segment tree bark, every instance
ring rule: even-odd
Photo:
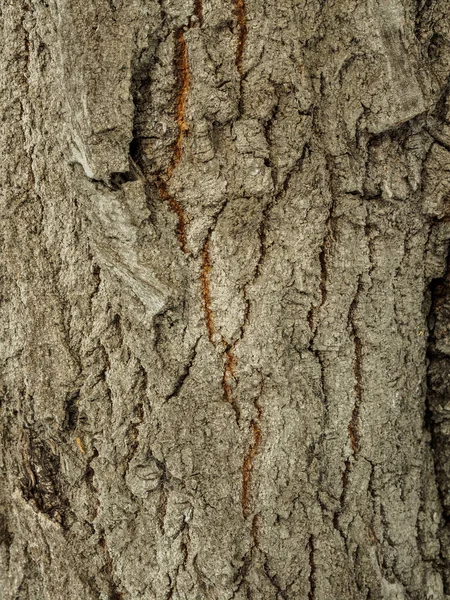
[[[443,600],[450,597],[450,275],[447,262],[450,215],[450,0],[226,0],[4,0],[1,4],[1,219],[0,590],[4,600],[364,600]]]

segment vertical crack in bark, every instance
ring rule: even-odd
[[[164,403],[165,403],[178,396],[179,396],[182,389],[185,383],[189,379],[191,369],[193,365],[197,355],[197,350],[198,344],[202,336],[200,336],[196,341],[189,355],[188,362],[185,366],[182,373],[178,378],[174,386],[173,391],[166,395]]]
[[[245,454],[242,471],[242,481],[241,504],[244,518],[248,518],[251,513],[252,497],[251,489],[252,479],[252,472],[254,468],[254,460],[260,450],[262,438],[261,424],[262,414],[262,408],[259,402],[259,397],[253,402],[256,409],[257,415],[250,423],[250,428],[252,436],[252,440],[246,455]]]
[[[351,463],[349,458],[346,458],[344,469],[342,473],[342,489],[340,497],[340,511],[334,513],[333,523],[334,527],[342,536],[345,541],[345,536],[342,531],[339,524],[339,517],[343,510],[345,503],[345,498],[346,498],[348,482],[351,469]]]
[[[208,339],[213,345],[217,347],[215,340],[216,333],[212,308],[211,303],[211,286],[210,275],[212,267],[209,247],[211,235],[211,230],[205,241],[202,251],[202,264],[200,277],[201,281],[201,288],[206,327],[208,332]],[[223,336],[221,337],[220,344],[224,349],[224,369],[221,383],[224,395],[224,400],[232,406],[236,416],[236,422],[239,423],[240,415],[240,410],[233,396],[230,382],[234,377],[236,362],[236,358],[233,351],[234,345],[229,345]]]
[[[263,567],[266,576],[269,580],[273,587],[276,591],[276,598],[280,597],[283,600],[289,600],[286,594],[285,590],[282,589],[278,581],[277,575],[272,575],[270,572],[268,560],[270,560],[266,552],[265,555],[265,559]]]
[[[354,362],[353,367],[355,383],[354,382],[355,401],[348,427],[351,445],[354,455],[357,455],[360,449],[359,413],[362,397],[363,386],[362,385],[362,344],[357,329],[355,321],[355,312],[357,308],[361,286],[361,278],[359,276],[356,294],[351,304],[349,312],[349,321],[351,328],[354,347]]]
[[[110,588],[109,597],[110,600],[123,600],[123,595],[118,589],[118,584],[115,577],[113,561],[111,556],[107,544],[106,539],[103,534],[99,539],[99,545],[104,552],[106,561],[105,565],[102,570],[103,570],[105,574]]]
[[[172,154],[169,164],[165,173],[161,171],[157,174],[155,182],[160,197],[167,202],[170,209],[176,216],[178,221],[176,231],[182,252],[188,253],[187,245],[186,230],[188,220],[180,203],[169,190],[169,185],[173,175],[181,160],[183,153],[184,140],[189,130],[186,114],[186,106],[191,84],[191,72],[189,66],[188,50],[185,35],[186,28],[183,26],[178,28],[174,35],[175,48],[174,53],[174,68],[176,80],[176,91],[175,116],[178,128],[178,134],[172,148]],[[187,29],[194,27],[197,22],[200,27],[203,22],[203,11],[202,0],[195,0],[194,15],[196,19],[191,22]]]
[[[139,363],[139,379],[135,389],[132,389],[140,400],[133,406],[132,417],[126,431],[125,436],[128,446],[127,460],[128,464],[136,454],[139,447],[139,427],[143,424],[145,416],[144,406],[148,404],[147,389],[148,380],[147,373],[140,360]],[[120,318],[117,314],[113,322],[118,322],[120,328]]]
[[[130,424],[127,430],[126,435],[129,444],[128,455],[127,459],[129,463],[136,453],[139,446],[139,426],[143,423],[144,419],[144,407],[143,402],[139,402],[133,409],[133,414],[136,420]]]
[[[450,534],[449,526],[450,506],[448,495],[450,472],[448,460],[450,440],[448,433],[448,424],[450,420],[447,409],[448,403],[450,372],[450,357],[447,351],[449,339],[448,335],[449,328],[441,325],[447,324],[450,317],[450,253],[447,249],[446,267],[442,277],[431,281],[429,288],[430,294],[430,305],[428,317],[428,328],[429,334],[427,348],[428,367],[427,372],[427,384],[426,407],[424,419],[426,428],[430,435],[430,442],[434,465],[434,473],[442,512],[439,536],[441,540],[441,548],[447,544]],[[438,556],[435,560],[436,568],[442,574],[444,582],[444,594],[450,594],[450,567],[448,554],[441,550]]]
[[[223,376],[222,381],[222,386],[224,393],[225,400],[231,404],[234,409],[236,414],[237,422],[239,422],[240,415],[240,411],[235,402],[232,392],[230,381],[234,377],[235,373],[235,368],[237,360],[233,352],[232,348],[228,347],[225,351],[225,360]]]
[[[325,386],[325,364],[323,352],[314,347],[318,328],[318,321],[317,316],[319,312],[325,304],[327,299],[328,259],[331,253],[332,243],[334,240],[334,232],[333,223],[335,208],[335,201],[332,200],[328,216],[325,222],[325,232],[319,254],[320,274],[319,288],[320,294],[320,301],[317,307],[313,302],[307,315],[307,320],[310,328],[311,334],[309,345],[309,350],[313,353],[317,360],[320,368],[320,379],[322,395],[322,399],[324,407],[324,429],[327,429],[329,416],[328,411],[328,403]],[[303,157],[307,151],[304,149]]]
[[[253,548],[258,548],[259,546],[259,532],[260,518],[260,514],[255,514],[252,521],[251,533],[252,545]]]
[[[317,329],[316,316],[317,312],[323,307],[327,299],[328,262],[328,257],[331,251],[331,244],[334,238],[333,223],[335,204],[333,199],[325,225],[325,233],[319,255],[320,271],[320,280],[319,284],[320,294],[320,302],[318,306],[312,304],[308,315],[308,321],[311,329],[315,335]]]
[[[327,253],[329,244],[330,232],[329,225],[329,219],[326,225],[327,229],[327,233],[324,240],[319,256],[319,260],[321,269],[320,284],[321,299],[319,308],[323,306],[327,299],[327,281],[328,277],[327,258]],[[329,218],[331,218],[331,212]]]
[[[239,77],[239,100],[238,107],[239,115],[243,115],[243,83],[244,79],[243,60],[247,37],[247,21],[245,0],[234,0],[238,34],[235,62]]]
[[[205,317],[205,321],[208,333],[209,341],[214,345],[214,335],[215,331],[211,306],[210,275],[211,269],[211,262],[209,248],[211,233],[209,233],[205,241],[202,251],[202,265],[200,279],[201,277],[202,295]]]
[[[315,600],[315,591],[316,587],[315,576],[316,571],[315,558],[315,550],[314,539],[312,535],[310,535],[308,543],[309,551],[309,564],[310,568],[309,581],[309,586],[310,586],[308,594],[308,600]]]
[[[202,0],[195,0],[194,5],[194,15],[197,17],[200,27],[203,25],[203,4]]]
[[[359,412],[362,399],[363,386],[362,383],[362,343],[360,339],[355,321],[355,313],[358,305],[361,288],[361,275],[358,276],[357,290],[350,306],[348,323],[350,327],[354,346],[354,356],[353,369],[355,382],[354,387],[355,399],[349,423],[347,427],[354,459],[356,458],[360,450]],[[347,457],[342,475],[342,490],[340,498],[340,511],[335,513],[333,522],[334,526],[341,534],[346,539],[339,525],[339,517],[343,510],[346,498],[350,473],[352,469],[352,461]]]
[[[168,593],[166,597],[166,600],[171,600],[173,598],[174,588],[171,581],[170,582],[170,588]],[[170,581],[170,577],[168,574],[169,579]]]
[[[165,519],[167,511],[168,495],[167,491],[163,485],[161,492],[159,501],[157,509],[157,514],[158,528],[162,536],[165,536]]]
[[[186,218],[183,210],[179,202],[168,192],[167,182],[159,176],[156,181],[156,185],[160,195],[163,200],[167,201],[170,208],[176,215],[178,219],[178,222],[176,231],[182,251],[187,253],[186,240]]]
[[[86,483],[87,487],[91,493],[94,501],[92,508],[92,513],[91,520],[92,522],[96,519],[100,505],[100,502],[98,494],[98,488],[95,487],[94,483],[94,479],[95,473],[92,464],[93,460],[98,457],[99,454],[97,449],[92,445],[93,449],[92,454],[88,461],[85,472],[84,476]]]
[[[262,212],[261,221],[258,228],[258,233],[260,245],[260,255],[255,269],[255,273],[253,279],[255,281],[260,277],[261,273],[261,269],[265,259],[267,250],[267,236],[266,232],[268,216],[275,202],[269,202],[265,207]]]
[[[168,190],[168,186],[175,170],[180,162],[183,151],[183,142],[188,130],[188,125],[186,119],[186,107],[187,99],[190,87],[191,77],[189,66],[188,53],[184,29],[182,26],[175,34],[175,46],[174,67],[177,80],[176,119],[178,127],[178,135],[173,147],[171,160],[165,176],[160,174],[156,180],[156,184],[161,197],[168,202],[170,208],[178,218],[177,233],[181,248],[187,254],[186,227],[187,220],[181,205],[178,201]]]
[[[237,21],[238,33],[238,37],[235,62],[238,71],[241,77],[241,82],[242,84],[243,68],[243,58],[247,36],[247,21],[245,0],[235,0],[235,12]]]
[[[181,547],[180,548],[183,554],[183,566],[185,570],[186,568],[189,556],[190,537],[189,530],[189,525],[185,522],[183,526],[182,535]]]
[[[25,85],[28,93],[29,87],[29,81],[30,59],[30,33],[25,26],[26,15],[30,12],[31,8],[27,1],[23,5],[23,11],[21,19],[21,26],[24,33],[24,49],[25,67],[23,75]]]

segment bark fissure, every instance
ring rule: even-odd
[[[103,534],[99,539],[98,543],[100,547],[103,551],[105,556],[105,565],[102,570],[105,574],[109,584],[110,589],[109,594],[110,600],[123,600],[123,594],[119,591],[120,583],[117,579],[114,569],[114,563],[110,554],[106,539]]]
[[[189,65],[189,60],[184,28],[180,27],[174,35],[175,43],[174,66],[177,82],[177,90],[175,114],[178,127],[178,135],[172,149],[172,156],[169,165],[165,174],[161,173],[156,177],[156,185],[162,199],[166,201],[178,220],[177,229],[177,234],[181,248],[184,253],[188,253],[186,234],[187,219],[184,211],[180,203],[169,191],[170,181],[182,158],[184,139],[189,129],[186,117],[186,107],[191,81],[191,75]]]
[[[279,584],[277,576],[270,572],[270,568],[268,562],[268,558],[266,554],[266,558],[264,564],[264,571],[268,579],[276,591],[278,596],[283,600],[288,600],[288,596],[286,594],[284,589]]]
[[[362,379],[362,345],[355,319],[355,313],[357,309],[359,300],[359,296],[361,289],[361,277],[359,275],[356,293],[349,310],[349,321],[354,347],[354,355],[353,370],[355,383],[354,384],[355,402],[352,410],[351,417],[348,427],[348,431],[354,456],[358,454],[360,450],[360,440],[359,417],[360,406],[362,401],[363,386]]]
[[[234,396],[232,390],[232,382],[234,378],[237,360],[233,351],[235,344],[229,344],[223,336],[215,330],[214,317],[212,309],[211,282],[211,277],[212,265],[210,251],[211,236],[214,228],[211,228],[208,233],[202,249],[202,263],[200,276],[201,284],[201,289],[205,320],[209,341],[223,353],[224,365],[221,383],[223,393],[224,401],[230,404],[234,410],[237,424],[239,424],[240,416],[240,409]],[[224,208],[223,206],[216,218],[216,222]]]
[[[210,276],[212,267],[211,262],[209,246],[210,244],[211,232],[208,233],[202,249],[202,263],[200,279],[201,277],[201,288],[203,304],[205,316],[205,321],[209,340],[214,346],[214,336],[215,332],[213,316],[211,305],[211,287]]]
[[[251,433],[251,442],[247,452],[244,458],[242,470],[242,485],[241,498],[242,510],[244,518],[248,518],[252,510],[252,476],[254,468],[254,462],[257,455],[259,454],[262,442],[262,435],[261,422],[263,415],[262,407],[259,401],[262,391],[262,387],[259,395],[254,401],[254,406],[256,410],[256,416],[251,421],[249,426]],[[254,532],[252,527],[252,537]]]
[[[245,0],[234,0],[235,6],[235,11],[237,22],[238,36],[235,61],[237,69],[241,77],[241,84],[242,86],[243,68],[243,59],[247,36],[247,20]]]
[[[320,274],[319,291],[320,289],[320,301],[318,306],[311,305],[308,315],[308,321],[311,329],[314,333],[311,344],[312,345],[317,330],[316,315],[320,311],[327,301],[328,260],[332,251],[332,245],[335,235],[333,226],[335,210],[335,200],[333,199],[330,206],[328,216],[325,222],[325,232],[319,254]]]
[[[445,410],[448,400],[446,381],[450,372],[450,357],[444,349],[446,345],[447,330],[443,326],[446,316],[450,314],[450,253],[447,248],[446,267],[441,277],[432,281],[429,287],[430,301],[428,316],[428,331],[427,354],[428,359],[426,407],[424,421],[430,435],[430,442],[433,454],[433,462],[439,499],[442,512],[440,526],[440,534],[442,542],[449,536],[449,527],[450,505],[447,496],[450,479],[447,461],[449,442],[446,432],[449,419]],[[436,564],[443,577],[445,594],[450,592],[450,563],[447,553],[442,553],[442,546]]]
[[[203,0],[195,0],[194,5],[194,14],[197,18],[200,26],[204,25],[203,24]]]
[[[309,578],[309,583],[308,600],[315,600],[315,593],[316,589],[315,576],[316,569],[315,560],[315,551],[314,538],[311,534],[308,541],[309,555],[309,565],[310,569]]]
[[[187,27],[181,26],[174,32],[174,56],[173,65],[176,81],[175,117],[178,129],[178,135],[172,147],[172,154],[166,171],[158,171],[154,182],[160,196],[168,205],[177,218],[177,224],[176,231],[180,246],[184,253],[189,253],[187,246],[187,235],[186,231],[188,219],[180,202],[169,190],[173,174],[179,165],[183,155],[183,148],[185,139],[189,131],[189,126],[186,114],[186,108],[191,85],[191,72],[189,64],[189,57],[188,48],[185,37],[185,31],[196,26],[203,26],[203,7],[202,0],[195,0],[194,7],[194,18]],[[134,153],[136,153],[138,145],[134,139],[130,147],[136,147]],[[148,185],[151,181],[150,177],[145,177]],[[141,161],[137,160],[137,165]]]

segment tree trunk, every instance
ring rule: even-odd
[[[450,0],[128,0],[3,0],[1,7],[1,225],[0,584],[2,600],[407,600],[450,599],[450,279],[447,266],[450,214]]]

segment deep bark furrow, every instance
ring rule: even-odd
[[[359,453],[360,449],[359,413],[362,400],[363,389],[362,376],[362,344],[355,321],[355,313],[358,307],[361,282],[360,276],[358,279],[357,290],[349,311],[349,321],[351,329],[354,347],[354,356],[353,369],[355,382],[354,387],[355,400],[351,415],[350,421],[348,425],[348,431],[353,452],[355,457]]]
[[[246,519],[251,514],[252,508],[252,493],[251,489],[252,483],[252,475],[254,468],[254,460],[260,451],[262,440],[262,432],[260,423],[262,416],[262,409],[256,401],[256,407],[258,412],[257,417],[250,422],[250,428],[252,440],[248,449],[247,453],[244,458],[242,470],[242,484],[241,501],[243,514]]]
[[[234,0],[236,17],[237,21],[238,35],[235,63],[242,80],[243,74],[243,61],[246,42],[247,34],[247,21],[245,0]]]
[[[215,329],[211,303],[212,303],[211,292],[211,270],[212,268],[210,254],[210,241],[211,233],[208,233],[207,237],[204,243],[202,250],[201,285],[201,289],[206,327],[208,334],[209,341],[214,344]]]

